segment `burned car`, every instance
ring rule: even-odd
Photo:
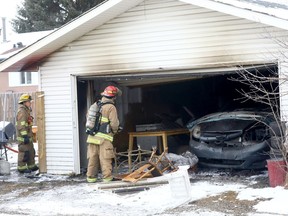
[[[242,111],[225,112],[210,114],[188,123],[187,126],[191,133],[191,137],[189,143],[191,150],[199,159],[199,165],[220,168],[243,169],[260,169],[265,167],[266,161],[270,156],[269,156],[271,136],[276,135],[271,132],[270,125],[275,124],[275,120],[271,114],[271,113],[266,112]]]

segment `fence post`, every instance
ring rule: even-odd
[[[44,92],[40,91],[42,92],[36,92],[35,99],[36,110],[37,128],[38,151],[38,153],[39,169],[40,173],[47,173],[47,169],[46,150],[46,141],[45,136],[46,138],[45,127],[45,121],[44,102]]]

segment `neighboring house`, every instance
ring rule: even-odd
[[[259,70],[264,73],[271,70],[284,74],[288,73],[283,56],[279,55],[282,48],[274,39],[286,40],[288,33],[287,4],[271,3],[266,5],[267,1],[207,0],[110,0],[88,11],[88,12],[5,60],[0,65],[1,72],[38,70],[39,76],[39,91],[43,91],[44,101],[45,132],[44,141],[40,145],[45,145],[47,172],[57,174],[79,173],[86,166],[85,117],[87,108],[107,84],[118,85],[123,91],[123,96],[118,99],[117,104],[120,118],[124,126],[124,131],[114,145],[119,149],[127,147],[127,131],[135,130],[135,124],[149,124],[158,123],[160,114],[175,114],[184,108],[191,111],[196,117],[219,110],[238,96],[235,88],[241,87],[239,83],[229,82],[229,76],[236,76],[240,66],[252,71]],[[287,121],[288,111],[288,94],[283,94],[280,101],[282,119]],[[280,85],[280,93],[288,89],[288,85]],[[235,107],[243,105],[239,103]]]
[[[0,93],[5,93],[26,92],[35,92],[38,88],[38,71],[31,71],[13,72],[12,71],[8,72],[0,73]],[[42,31],[40,32],[34,32],[18,34],[15,33],[14,35],[10,36],[9,40],[4,42],[0,43],[0,62],[18,53],[24,48],[29,45],[30,45],[46,35],[53,31]]]

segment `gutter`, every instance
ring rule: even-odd
[[[179,1],[206,8],[212,10],[231,15],[243,18],[260,23],[286,30],[288,30],[288,20],[283,19],[275,17],[272,16],[264,13],[254,11],[242,8],[238,8],[235,6],[227,4],[221,2],[217,2],[213,0],[179,0]]]

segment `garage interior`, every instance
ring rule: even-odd
[[[120,123],[123,127],[123,131],[114,137],[114,145],[118,152],[127,151],[128,147],[128,132],[140,130],[153,130],[184,128],[187,123],[192,120],[214,112],[231,111],[237,109],[252,109],[269,110],[269,106],[262,103],[248,100],[239,92],[251,92],[250,86],[239,80],[244,78],[238,74],[247,71],[260,76],[271,77],[278,73],[277,65],[262,66],[242,67],[238,70],[221,71],[221,70],[202,73],[189,71],[167,73],[159,73],[124,75],[78,77],[77,84],[78,110],[79,126],[80,160],[81,169],[86,169],[87,165],[87,149],[85,129],[86,117],[87,110],[94,101],[100,98],[100,94],[106,86],[111,85],[116,86],[122,90],[122,96],[117,98],[116,102]],[[184,151],[189,149],[189,135],[168,136],[168,151],[172,153],[180,154]],[[278,82],[271,83],[271,82],[262,83],[270,93],[272,89],[278,91]],[[279,100],[275,103],[279,104]]]

